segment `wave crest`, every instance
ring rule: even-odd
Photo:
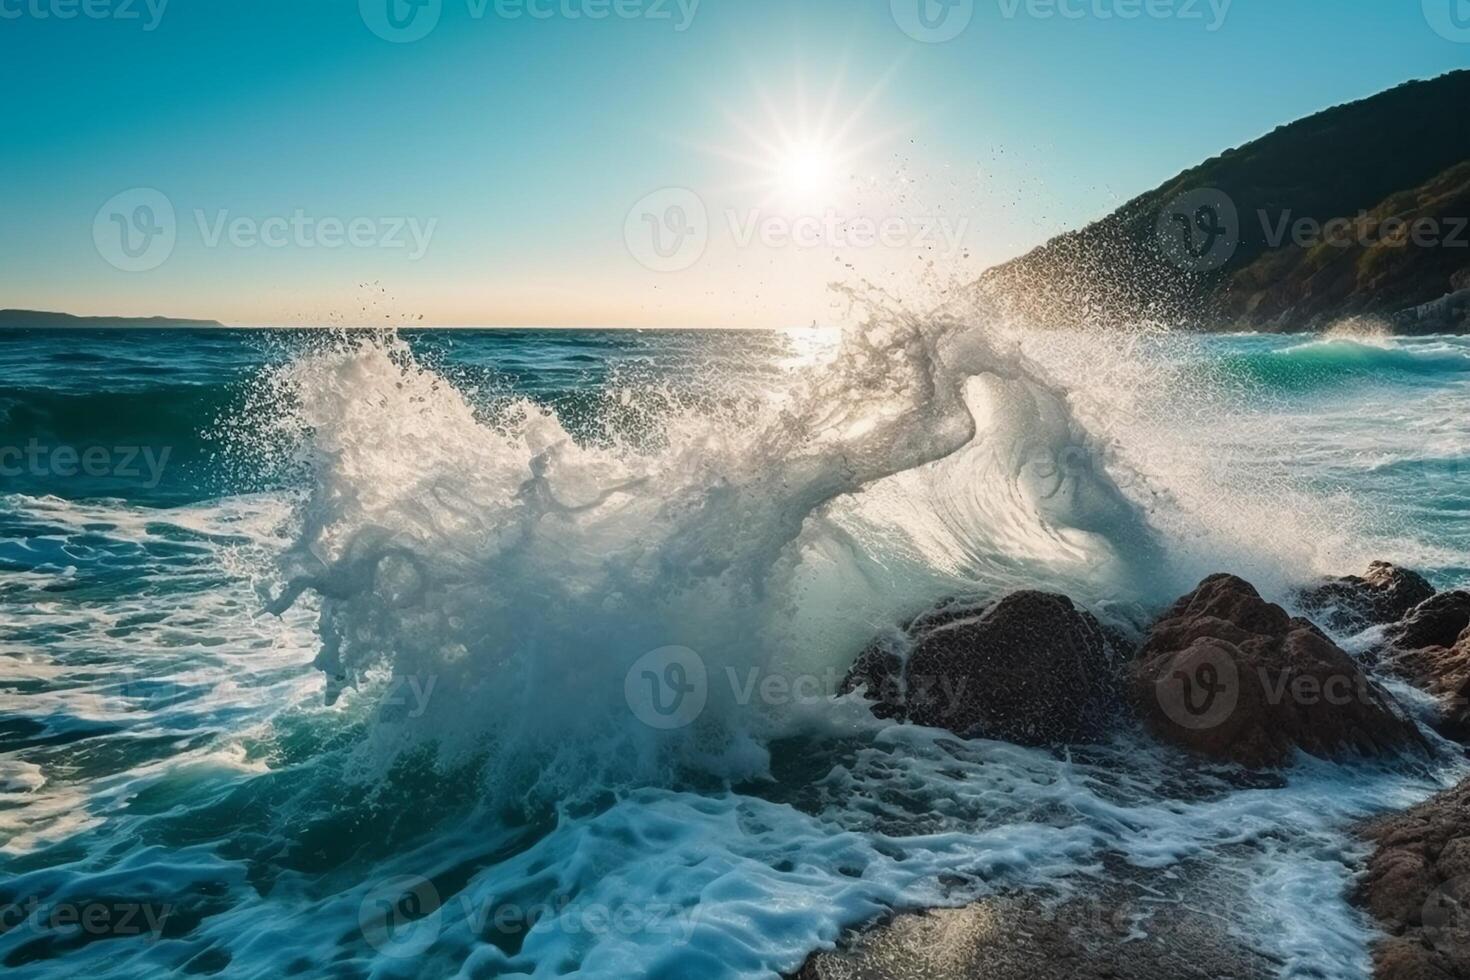
[[[275,379],[301,436],[311,477],[297,542],[282,559],[286,587],[273,605],[279,612],[308,590],[321,595],[319,668],[328,676],[328,698],[377,676],[432,678],[434,707],[417,719],[383,711],[373,737],[395,748],[431,741],[443,752],[489,752],[498,782],[519,792],[536,785],[560,799],[590,785],[649,780],[690,765],[731,779],[758,775],[767,764],[763,741],[793,718],[770,705],[751,705],[734,678],[844,667],[872,631],[948,591],[993,592],[1063,570],[1102,595],[1102,580],[1158,556],[1146,523],[1099,466],[1067,467],[1069,454],[1094,450],[1059,393],[1018,352],[1000,352],[976,324],[884,311],[846,335],[832,360],[791,371],[761,396],[690,406],[663,392],[614,389],[608,412],[650,397],[659,403],[657,438],[580,440],[547,408],[512,397],[481,405],[420,363],[397,337],[350,338],[288,364]],[[693,651],[709,671],[708,703],[696,722],[675,732],[639,725],[623,697],[627,671],[646,653],[673,645]],[[929,488],[899,513],[882,511],[915,480]]]

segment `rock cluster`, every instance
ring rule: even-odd
[[[1135,700],[1149,729],[1162,739],[1208,757],[1255,767],[1284,766],[1298,749],[1327,759],[1349,753],[1377,755],[1423,744],[1417,729],[1382,688],[1370,680],[1358,663],[1308,620],[1292,617],[1280,606],[1266,602],[1250,584],[1231,575],[1216,575],[1179,600],[1152,628],[1134,666]]]
[[[845,679],[844,691],[861,691],[881,717],[948,729],[964,737],[987,737],[1034,746],[1098,741],[1135,722],[1160,740],[1208,759],[1255,768],[1284,767],[1298,751],[1324,757],[1429,752],[1430,744],[1392,696],[1316,624],[1264,599],[1250,583],[1231,575],[1214,575],[1173,603],[1136,646],[1061,595],[1022,591],[993,604],[944,603],[864,651]],[[1459,980],[1470,977],[1470,781],[1426,804],[1367,826],[1362,833],[1376,848],[1358,897],[1387,934],[1374,950],[1377,980]],[[1339,634],[1376,629],[1364,658],[1375,670],[1413,685],[1438,700],[1437,730],[1449,738],[1470,742],[1470,592],[1437,593],[1422,576],[1377,562],[1365,574],[1323,582],[1297,596],[1299,605]],[[1025,965],[1036,957],[995,933],[997,915],[1013,915],[1016,927],[1056,943],[1057,949],[1090,948],[1088,976],[1194,976],[1158,950],[1060,927],[1021,904],[977,905],[959,911],[903,917],[853,941],[847,950],[813,957],[801,978],[912,976],[917,965],[932,976],[1052,976]],[[1270,974],[1244,950],[1222,944],[1199,976]],[[1041,962],[1071,969],[1070,954],[1039,946]],[[942,956],[929,955],[937,936],[945,937]]]
[[[1383,688],[1318,626],[1264,600],[1252,585],[1232,575],[1215,575],[1178,601],[1151,627],[1139,648],[1061,595],[1022,591],[990,605],[949,601],[915,619],[899,635],[874,643],[856,660],[844,683],[843,692],[862,690],[878,716],[946,729],[966,737],[986,737],[1035,746],[1087,742],[1105,739],[1136,716],[1157,738],[1212,759],[1255,767],[1285,766],[1298,750],[1323,757],[1381,754],[1427,747],[1418,729]],[[1388,565],[1374,565],[1368,575],[1319,587],[1318,596],[1333,595],[1331,614],[1382,617],[1397,609],[1413,614],[1391,633],[1400,645],[1385,659],[1432,691],[1463,684],[1460,672],[1445,669],[1446,659],[1460,666],[1457,651],[1437,646],[1470,610],[1470,595],[1464,603],[1438,598],[1420,577]]]
[[[1378,980],[1462,980],[1470,975],[1470,781],[1408,811],[1373,822],[1363,829],[1363,835],[1376,846],[1359,897],[1388,935],[1374,950],[1375,974]]]
[[[1399,623],[1385,630],[1386,646],[1378,652],[1381,668],[1438,698],[1439,714],[1434,727],[1446,737],[1460,741],[1470,741],[1470,592],[1457,591],[1437,595],[1421,604]]]
[[[879,716],[947,729],[968,737],[986,737],[1029,745],[1096,741],[1112,732],[1123,703],[1123,677],[1129,654],[1127,642],[1063,596],[1039,592],[1018,592],[991,606],[943,605],[911,623],[902,638],[875,644],[861,655],[844,682],[843,692],[864,688]]]
[[[1397,623],[1417,606],[1435,596],[1435,590],[1429,582],[1416,573],[1385,562],[1373,562],[1364,576],[1355,575],[1324,581],[1302,592],[1298,600],[1304,610],[1337,633],[1356,633],[1370,626]]]

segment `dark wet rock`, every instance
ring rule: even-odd
[[[1379,667],[1437,698],[1440,704],[1434,727],[1447,737],[1470,742],[1470,592],[1457,591],[1438,595],[1416,607],[1403,621],[1385,629],[1386,647],[1377,652]]]
[[[903,662],[900,655],[886,645],[876,643],[863,652],[852,665],[838,692],[846,695],[862,687],[870,703],[870,709],[875,716],[885,719],[903,718],[905,712],[904,697]]]
[[[1425,745],[1422,736],[1383,689],[1371,681],[1357,663],[1308,620],[1292,617],[1280,606],[1264,601],[1252,585],[1232,575],[1216,575],[1205,580],[1196,590],[1180,599],[1152,628],[1134,666],[1133,690],[1138,709],[1148,726],[1160,739],[1214,759],[1260,768],[1287,764],[1297,748],[1326,759],[1350,753],[1373,755]]]
[[[1362,836],[1376,846],[1356,898],[1378,921],[1386,936],[1374,949],[1375,975],[1379,980],[1462,980],[1470,975],[1470,780],[1412,809],[1374,821],[1361,829]]]
[[[1124,672],[1129,652],[1124,638],[1060,595],[1029,591],[1016,593],[989,607],[950,601],[917,618],[904,633],[876,643],[859,657],[843,684],[844,693],[864,686],[877,715],[945,729],[967,737],[985,737],[1031,745],[1097,741],[1108,735],[1125,703]]]
[[[1348,576],[1323,582],[1302,592],[1298,598],[1302,609],[1326,624],[1329,629],[1339,633],[1356,633],[1371,626],[1391,624],[1402,620],[1412,609],[1437,594],[1431,584],[1418,574],[1386,562],[1373,562],[1364,576]]]
[[[838,951],[815,954],[795,976],[797,980],[1140,980],[1261,980],[1278,975],[1278,966],[1248,948],[1231,931],[1229,918],[1221,913],[1219,895],[1207,895],[1176,873],[1153,872],[1142,882],[1109,883],[1089,895],[1062,903],[1048,903],[1029,895],[1009,895],[984,900],[964,907],[906,914],[849,937]]]
[[[1456,591],[1437,595],[1414,608],[1404,619],[1385,630],[1385,636],[1394,646],[1404,649],[1421,649],[1431,647],[1452,647],[1460,640],[1466,629],[1470,629],[1470,592]]]

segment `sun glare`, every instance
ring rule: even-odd
[[[867,92],[853,100],[845,98],[840,70],[818,105],[809,100],[807,83],[799,74],[791,88],[778,96],[759,88],[741,109],[728,108],[724,114],[738,140],[734,145],[705,145],[700,147],[740,166],[734,189],[756,192],[759,207],[779,209],[791,214],[811,214],[843,205],[868,155],[894,139],[896,132],[877,129],[870,118],[870,111],[886,85],[889,72],[880,73]]]
[[[781,154],[776,166],[776,187],[781,196],[794,205],[819,204],[836,194],[840,177],[837,164],[838,154],[835,150],[816,141],[807,141],[790,146]]]

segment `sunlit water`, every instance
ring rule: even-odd
[[[0,636],[0,962],[12,976],[771,977],[886,909],[957,903],[998,891],[1083,892],[1115,862],[1208,875],[1219,909],[1286,977],[1366,977],[1370,927],[1345,899],[1363,855],[1346,830],[1364,816],[1416,801],[1463,775],[1455,761],[1333,764],[1301,759],[1280,784],[1201,764],[1156,746],[1125,724],[1111,745],[1049,752],[881,723],[831,690],[865,642],[938,599],[1036,586],[1065,592],[1119,623],[1137,625],[1208,572],[1234,570],[1283,601],[1291,585],[1386,557],[1421,569],[1442,588],[1470,584],[1470,341],[1186,336],[1150,331],[1022,336],[886,313],[851,334],[448,332],[350,338],[239,332],[0,333]],[[640,685],[675,662],[702,670],[698,709],[653,713]]]

